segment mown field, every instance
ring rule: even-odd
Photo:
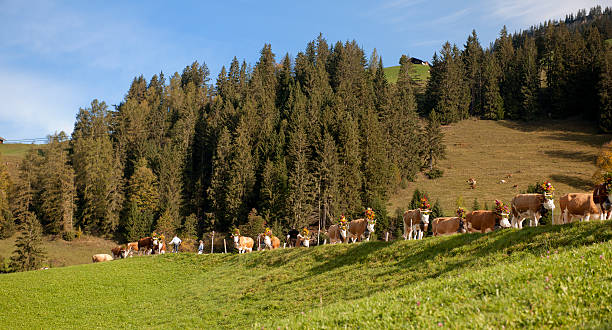
[[[414,69],[413,75],[412,77],[415,81],[420,87],[425,87],[426,83],[429,78],[429,67],[424,65],[418,64],[411,64]],[[397,82],[400,66],[394,66],[390,67],[384,68],[385,76],[389,82],[393,83]]]
[[[56,239],[50,236],[46,236],[43,241],[43,245],[47,253],[47,260],[43,265],[53,267],[60,267],[79,264],[90,263],[93,254],[104,253],[111,254],[110,249],[118,245],[111,241],[96,237],[84,236],[73,241],[68,242],[58,238]],[[15,234],[14,236],[0,241],[0,257],[9,258],[13,253],[15,249],[14,243],[19,234]]]
[[[612,221],[504,230],[487,234],[466,234],[412,241],[374,242],[259,252],[244,255],[232,254],[201,255],[187,254],[138,257],[104,263],[73,266],[40,271],[0,275],[0,324],[6,328],[82,328],[86,327],[223,328],[394,328],[403,327],[436,328],[440,326],[455,328],[604,328],[612,326],[612,242]]]
[[[514,195],[525,191],[529,185],[542,180],[550,180],[556,189],[555,198],[558,207],[558,198],[568,192],[589,192],[594,184],[592,177],[596,170],[595,161],[602,144],[612,140],[612,134],[597,134],[597,127],[591,123],[576,119],[567,120],[542,120],[534,122],[467,120],[441,128],[445,135],[444,141],[447,148],[447,159],[440,161],[439,167],[445,172],[442,178],[431,180],[422,175],[402,189],[392,195],[388,209],[390,213],[398,208],[406,210],[415,188],[427,191],[434,201],[439,199],[446,214],[452,215],[456,207],[457,199],[461,198],[465,207],[470,209],[475,198],[483,208],[485,201],[490,206],[496,198],[509,203]],[[476,189],[470,189],[467,183],[468,178],[474,178],[478,181]],[[555,218],[561,213],[555,212]],[[499,182],[506,179],[506,183]]]

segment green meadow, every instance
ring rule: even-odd
[[[236,254],[195,255],[187,254],[137,257],[97,264],[88,264],[21,273],[0,275],[0,324],[7,328],[81,328],[85,327],[222,328],[391,328],[406,327],[435,328],[440,325],[453,328],[517,328],[529,327],[548,328],[603,328],[612,326],[612,222],[594,222],[504,230],[486,234],[468,234],[429,238],[419,241],[372,242]]]

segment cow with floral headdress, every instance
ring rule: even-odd
[[[302,246],[309,247],[311,236],[310,237],[310,232],[307,227],[304,227],[298,235],[298,241],[297,246],[304,245]]]
[[[365,220],[364,218],[353,220],[348,224],[348,230],[349,240],[353,242],[360,241],[364,239],[369,242],[370,234],[374,232],[374,227],[376,223],[375,212],[371,208],[367,208],[364,212],[365,216]]]
[[[263,239],[265,246],[265,248],[267,248],[270,250],[276,249],[280,247],[280,239],[272,234],[272,232],[270,228],[266,228]]]
[[[495,200],[495,211],[485,210],[475,210],[464,215],[467,232],[478,232],[483,233],[495,230],[499,228],[510,228],[511,225],[508,219],[510,212],[510,208],[499,200]]]
[[[331,225],[328,230],[327,234],[330,240],[330,244],[344,243],[346,241],[348,232],[348,222],[345,216],[341,214],[338,224]]]
[[[412,210],[405,211],[403,217],[404,233],[403,237],[408,240],[415,239],[422,239],[425,232],[427,232],[429,224],[429,217],[431,213],[431,206],[427,198],[428,197],[422,197],[420,203],[419,208]]]
[[[466,213],[465,209],[459,207],[456,212],[456,217],[439,217],[432,220],[432,230],[433,236],[441,236],[454,234],[459,233],[466,233],[465,224],[465,217]]]
[[[555,189],[550,182],[546,181],[536,187],[537,193],[523,194],[519,194],[514,197],[511,202],[512,222],[512,227],[517,228],[522,228],[522,223],[526,218],[530,219],[530,226],[537,226],[540,219],[543,213],[543,209],[548,210],[553,210],[555,207],[553,197],[553,193]]]

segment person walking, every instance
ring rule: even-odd
[[[203,240],[201,240],[199,241],[198,254],[203,254],[204,247],[204,243]]]
[[[179,247],[182,241],[181,239],[180,239],[175,235],[171,242],[169,243],[173,245],[173,253],[178,253],[179,251]]]

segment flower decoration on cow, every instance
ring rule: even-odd
[[[309,230],[305,227],[304,227],[301,232],[301,236],[305,239],[307,240],[310,239],[310,234]]]
[[[270,228],[269,227],[265,229],[265,236],[270,236],[270,237],[272,236],[272,232]]]
[[[460,207],[456,210],[456,213],[457,217],[462,218],[460,219],[465,219],[466,214],[466,210],[464,208]]]
[[[495,210],[497,214],[502,215],[508,215],[510,212],[510,210],[508,206],[503,204],[504,203],[496,199],[495,202]]]
[[[240,230],[237,228],[236,227],[233,231],[233,236],[240,236]]]
[[[603,176],[603,184],[604,184],[607,191],[610,191],[612,188],[612,172],[606,172]]]
[[[420,201],[420,205],[419,207],[423,213],[424,211],[425,213],[430,212],[431,208],[431,206],[427,198],[428,197],[422,197]]]
[[[545,183],[540,184],[539,189],[544,194],[546,198],[551,199],[552,199],[553,193],[555,189],[552,184],[548,181],[543,182]]]
[[[345,230],[347,229],[348,221],[345,217],[346,216],[342,215],[341,216],[339,220],[339,225],[340,229]]]
[[[365,211],[365,217],[368,223],[375,224],[376,222],[375,217],[375,213],[372,209],[368,207]]]

